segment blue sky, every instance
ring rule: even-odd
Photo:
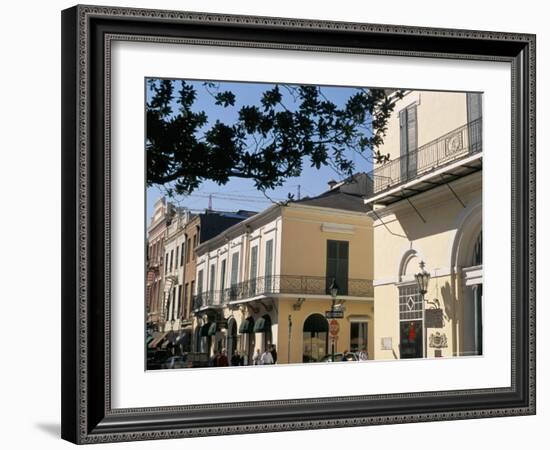
[[[253,181],[245,179],[233,178],[226,184],[221,186],[206,180],[192,195],[185,197],[180,196],[170,200],[179,206],[184,206],[194,210],[204,210],[208,205],[210,194],[212,198],[212,205],[215,210],[233,211],[241,209],[260,211],[270,206],[271,202],[260,192],[254,187]],[[225,108],[221,106],[215,105],[213,98],[208,93],[203,85],[204,80],[197,81],[185,80],[189,84],[193,85],[197,92],[197,97],[193,106],[193,111],[205,111],[211,124],[217,120],[230,124],[238,117],[238,112],[242,106],[258,104],[263,92],[271,88],[275,85],[268,83],[218,82],[220,91],[231,90],[236,96],[235,105]],[[332,179],[340,179],[339,175],[331,168],[327,166],[316,169],[306,162],[303,167],[302,174],[298,177],[287,180],[284,185],[268,192],[269,197],[275,200],[285,199],[291,193],[297,197],[299,188],[301,192],[301,197],[318,195],[326,190],[328,181]],[[355,88],[323,86],[323,94],[338,106],[342,106],[350,95],[357,92]],[[150,219],[154,202],[164,194],[161,187],[154,186],[147,189],[147,222]],[[355,162],[356,171],[367,171],[371,170],[371,164],[362,157],[354,152],[350,151],[348,157]],[[291,96],[282,89],[285,105],[291,109],[294,101]],[[152,93],[147,88],[147,102]],[[179,90],[179,86],[175,85],[174,93]],[[174,102],[173,110],[177,112],[177,106]]]

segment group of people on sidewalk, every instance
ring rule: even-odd
[[[242,366],[249,365],[260,365],[275,364],[277,361],[277,353],[275,345],[268,345],[266,349],[262,354],[258,348],[252,357],[252,361],[247,361],[245,354],[240,354],[238,350],[234,351],[230,359],[227,356],[226,350],[224,349],[220,351],[215,350],[213,355],[210,359],[210,367]]]
[[[256,351],[253,356],[253,365],[264,365],[275,364],[277,361],[277,353],[275,345],[269,345],[266,350],[261,354],[260,349],[256,349]]]

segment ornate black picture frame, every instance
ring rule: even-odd
[[[426,28],[384,25],[134,9],[92,6],[76,6],[62,12],[62,399],[62,437],[76,444],[323,428],[535,414],[535,36],[527,34]],[[145,42],[174,43],[183,40],[210,45],[215,42],[219,45],[371,54],[507,62],[511,64],[512,82],[512,193],[512,299],[511,386],[503,388],[288,400],[129,409],[111,408],[110,301],[110,116],[110,46],[114,40],[141,40]]]

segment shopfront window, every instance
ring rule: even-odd
[[[350,327],[350,352],[360,352],[364,350],[368,349],[368,322],[351,322]]]
[[[417,285],[399,287],[399,307],[400,329],[400,357],[404,359],[407,358],[423,358],[423,309],[422,298]]]

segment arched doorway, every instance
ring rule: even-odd
[[[227,341],[226,346],[227,352],[227,356],[230,362],[237,348],[237,342],[238,338],[237,333],[237,327],[236,320],[232,317],[228,320],[227,331]]]
[[[457,231],[453,245],[451,257],[451,261],[456,281],[456,294],[461,304],[458,327],[457,326],[459,347],[456,351],[460,356],[483,355],[483,319],[482,315],[483,305],[483,246],[482,223],[482,203],[479,199],[477,202],[470,204],[457,223]]]
[[[424,302],[414,277],[419,270],[422,259],[416,250],[410,248],[403,256],[400,263],[399,270],[398,299],[399,297],[399,358],[404,359],[420,358],[424,357]]]
[[[482,314],[483,304],[483,287],[482,272],[483,268],[482,231],[480,230],[476,239],[470,249],[469,254],[470,266],[462,268],[464,281],[463,292],[463,349],[461,353],[464,355],[483,355],[483,319]]]
[[[252,317],[248,317],[242,321],[239,330],[239,334],[245,335],[244,344],[245,348],[241,349],[242,350],[242,354],[245,358],[245,365],[252,365],[255,343],[255,339],[254,326],[255,322]]]
[[[311,315],[305,320],[303,328],[303,362],[319,362],[328,354],[328,322],[323,315],[316,313]]]
[[[267,313],[261,317],[255,322],[254,329],[254,333],[261,333],[263,334],[262,338],[261,347],[260,349],[262,352],[268,350],[270,345],[272,344],[272,325],[271,318]]]

